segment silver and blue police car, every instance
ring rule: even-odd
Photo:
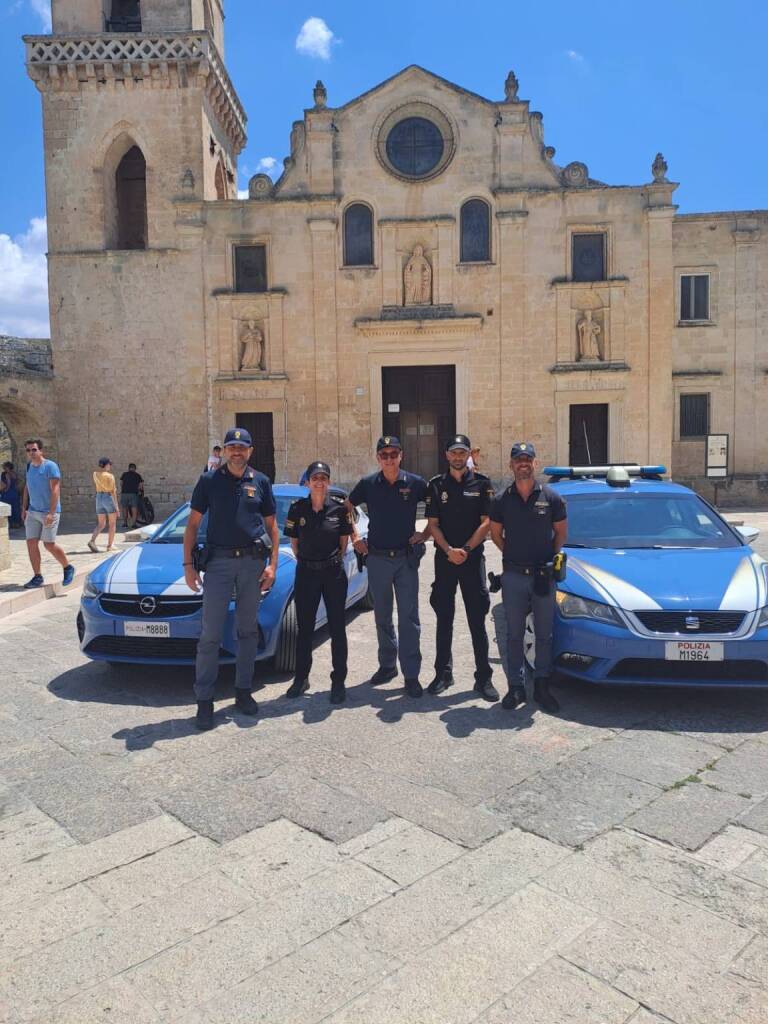
[[[202,595],[193,593],[184,582],[182,542],[189,514],[188,503],[176,510],[147,540],[100,563],[85,580],[77,622],[81,649],[88,658],[114,663],[193,664],[201,625]],[[292,671],[295,666],[297,628],[293,595],[296,564],[289,540],[282,534],[291,502],[308,494],[308,488],[280,483],[273,488],[281,540],[276,581],[259,608],[259,660],[273,658],[277,670]],[[360,568],[350,544],[344,559],[349,581],[347,607],[358,603],[371,608],[366,567]],[[233,600],[227,616],[220,653],[221,663],[235,662],[237,644]],[[356,509],[356,527],[360,537],[367,537],[368,519],[362,509]],[[321,600],[315,628],[326,624],[325,609]],[[204,544],[207,515],[201,524],[197,543]]]
[[[567,575],[558,586],[553,643],[554,666],[562,674],[595,683],[768,686],[768,563],[748,546],[759,535],[755,528],[733,526],[691,489],[663,479],[664,466],[627,466],[619,467],[549,467],[545,471],[551,485],[566,498],[568,508]],[[526,652],[530,662],[533,636],[529,625]]]

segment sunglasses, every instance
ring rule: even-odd
[[[399,457],[400,453],[399,450],[394,452],[380,452],[378,457],[384,460],[393,460]]]

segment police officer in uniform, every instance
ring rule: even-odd
[[[488,531],[490,505],[494,492],[488,477],[467,467],[471,448],[469,437],[459,434],[448,439],[444,446],[449,470],[431,479],[426,500],[430,531],[435,543],[435,575],[430,602],[437,616],[435,675],[427,690],[433,694],[441,693],[453,684],[451,652],[456,590],[460,587],[471,635],[475,660],[475,691],[488,701],[498,701],[499,695],[491,681],[492,671],[489,661],[489,645],[485,622],[491,600],[485,581],[485,563],[482,546]]]
[[[418,567],[429,531],[419,532],[415,529],[417,504],[426,497],[427,484],[424,478],[401,469],[402,446],[398,437],[389,435],[379,438],[376,448],[379,471],[361,479],[349,495],[350,505],[366,504],[369,518],[368,542],[355,538],[354,545],[356,553],[365,556],[377,630],[379,667],[369,681],[376,686],[397,677],[396,661],[399,656],[407,694],[413,698],[422,697],[423,691],[419,678],[421,664],[418,595]],[[397,602],[398,616],[398,637],[396,641],[393,620],[393,595]]]
[[[535,479],[535,448],[530,442],[517,442],[512,446],[510,464],[514,477],[513,483],[492,501],[490,516],[491,538],[503,554],[502,596],[507,628],[507,666],[509,690],[502,703],[503,708],[513,709],[525,700],[523,680],[525,623],[532,609],[536,641],[534,681],[534,699],[545,710],[554,714],[560,706],[548,688],[552,667],[552,636],[556,588],[552,575],[552,560],[567,538],[566,502],[555,490]]]
[[[200,477],[193,491],[190,514],[184,536],[184,568],[186,585],[195,592],[203,591],[202,629],[197,648],[195,690],[197,701],[196,726],[203,731],[213,727],[213,698],[218,672],[218,653],[233,587],[236,595],[236,622],[238,641],[236,676],[236,709],[247,715],[257,715],[258,707],[251,694],[253,672],[258,645],[258,612],[263,590],[268,590],[274,582],[279,550],[279,534],[275,514],[275,505],[270,479],[248,465],[253,449],[248,430],[234,427],[226,433],[223,450],[223,464],[219,469],[206,472]],[[201,521],[207,511],[208,517],[206,544],[202,551],[196,548],[197,536]]]
[[[331,640],[332,664],[330,703],[338,704],[346,700],[345,681],[347,673],[347,645],[345,615],[348,580],[344,565],[344,555],[352,529],[352,518],[344,498],[329,493],[331,472],[328,464],[317,460],[305,470],[311,494],[292,503],[287,516],[284,533],[290,538],[293,551],[297,558],[294,595],[298,626],[298,639],[295,678],[285,697],[296,698],[309,689],[309,676],[312,664],[312,643],[316,616],[321,596],[325,605]]]

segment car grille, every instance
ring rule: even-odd
[[[740,629],[746,613],[742,611],[683,611],[655,610],[653,611],[635,611],[635,615],[645,628],[653,632],[664,634],[696,635],[697,633],[710,634],[724,634],[735,633]],[[695,629],[686,624],[686,619],[694,619],[699,622]]]
[[[85,653],[119,657],[195,660],[197,646],[197,638],[175,638],[98,636],[87,645]],[[220,647],[219,657],[230,658],[234,656],[230,651]]]
[[[661,659],[630,658],[619,661],[608,674],[609,679],[618,680],[625,679],[655,681],[667,681],[671,684],[687,681],[702,682],[727,682],[731,681],[754,682],[768,681],[768,664],[755,660],[737,660],[714,662],[674,662]]]
[[[145,609],[150,595],[126,595],[109,593],[100,597],[100,607],[104,612],[113,616],[134,618],[163,619],[191,615],[200,610],[202,606],[202,596],[166,596],[160,595],[154,596],[155,608],[148,611],[142,609],[141,602],[145,601]]]

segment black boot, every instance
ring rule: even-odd
[[[214,725],[213,717],[214,709],[214,704],[213,700],[197,701],[197,711],[195,721],[196,728],[201,731],[206,731],[212,729]]]
[[[534,680],[534,691],[533,695],[536,702],[542,709],[550,713],[557,713],[560,709],[559,703],[549,690],[550,681],[549,677],[543,677]]]
[[[499,693],[492,683],[490,679],[475,681],[473,690],[489,702],[495,702],[499,700]]]
[[[235,709],[246,715],[253,716],[258,715],[258,704],[253,698],[249,689],[243,688],[236,688]]]
[[[418,679],[419,678],[405,678],[405,689],[408,696],[412,698],[420,698],[423,694],[423,688]]]
[[[504,697],[502,701],[502,708],[509,710],[514,709],[525,702],[526,696],[525,691],[521,686],[509,687],[508,693]]]
[[[395,666],[389,668],[381,667],[377,669],[377,670],[369,680],[370,685],[380,685],[396,678],[398,672]]]
[[[451,671],[443,671],[436,674],[434,678],[427,688],[429,694],[436,695],[442,693],[454,684],[454,679]]]
[[[302,679],[296,678],[284,695],[287,698],[297,698],[309,690],[309,681],[306,679]]]
[[[330,704],[342,704],[346,699],[346,688],[344,682],[340,682],[332,681],[330,696]]]

